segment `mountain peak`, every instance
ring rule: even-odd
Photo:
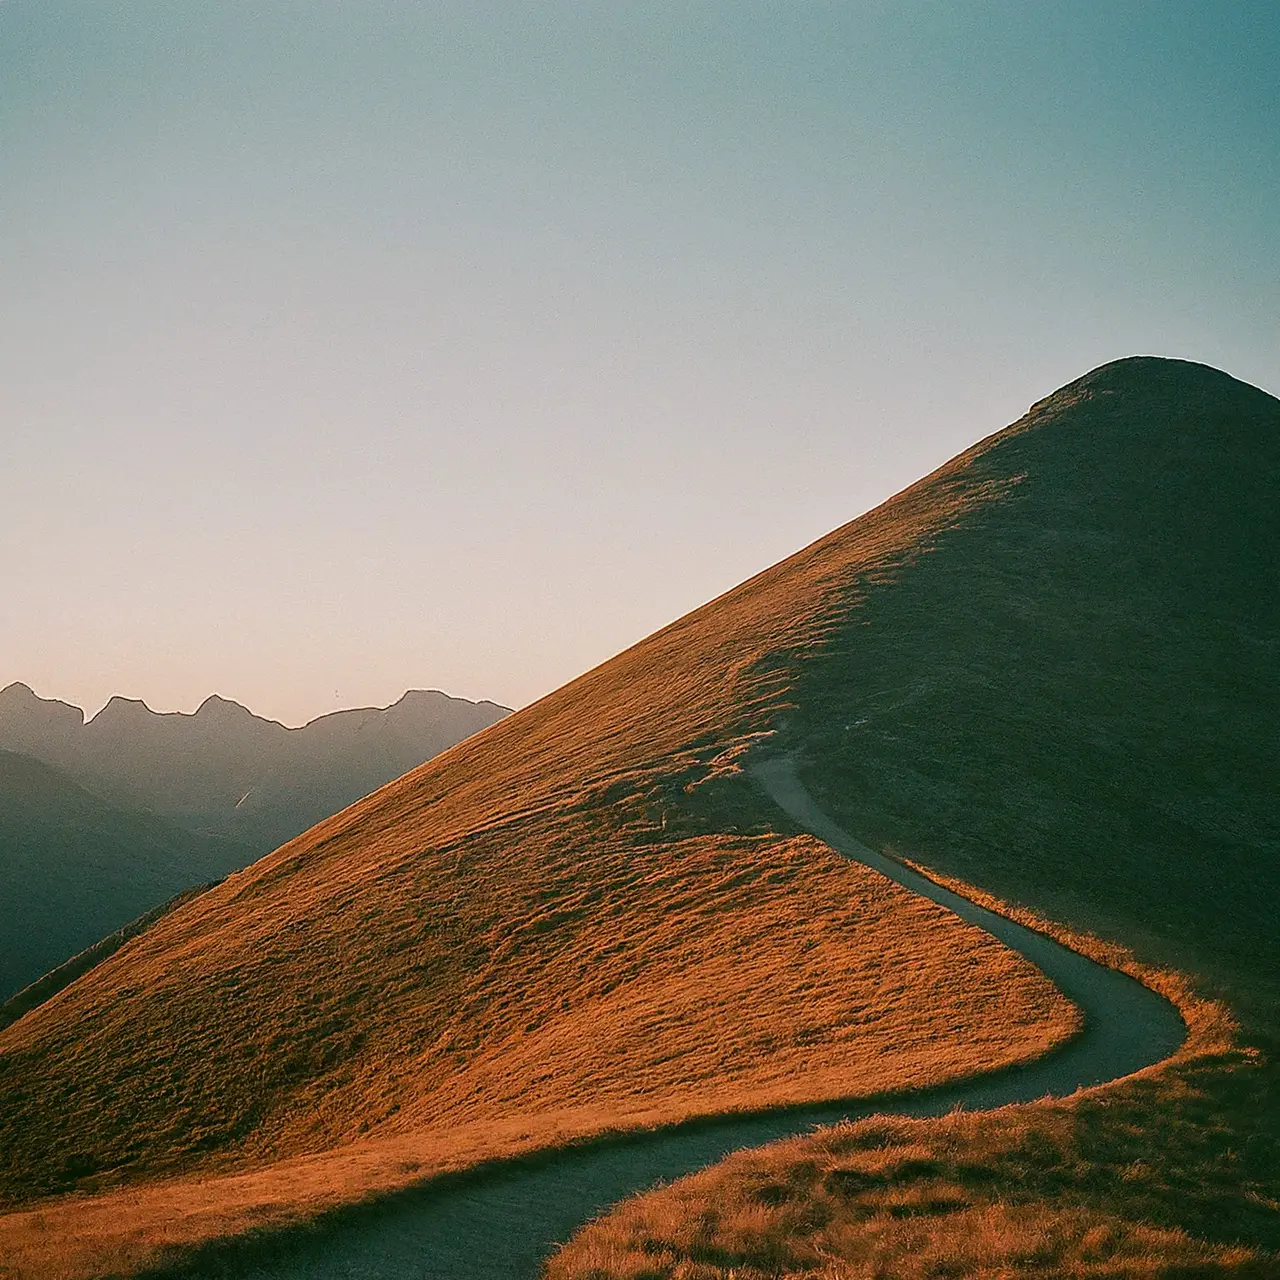
[[[233,700],[226,699],[215,693],[208,696],[195,711],[195,716],[210,719],[214,718],[225,720],[260,719],[246,707]]]
[[[1202,380],[1218,383],[1236,380],[1224,371],[1203,363],[1174,357],[1136,354],[1103,363],[1074,380],[1074,384],[1097,380],[1157,380],[1166,381],[1171,379]]]
[[[143,718],[158,715],[143,700],[125,697],[121,695],[113,695],[100,711],[90,719],[88,723],[100,726],[99,722],[115,723],[125,721],[136,721]]]
[[[28,717],[33,715],[60,722],[75,721],[78,725],[84,722],[84,714],[82,709],[56,699],[45,699],[36,694],[32,688],[24,683],[15,681],[0,690],[0,714]]]
[[[385,709],[390,710],[396,707],[429,702],[435,703],[445,701],[453,703],[463,703],[469,700],[449,695],[440,690],[408,689],[397,700]]]

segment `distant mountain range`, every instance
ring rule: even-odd
[[[0,689],[0,1002],[78,952],[193,885],[221,879],[382,785],[508,714],[493,702],[475,703],[434,691],[410,691],[389,708],[337,711],[295,730],[259,717],[233,701],[210,696],[194,714],[158,714],[139,701],[116,697],[88,721],[79,707],[39,697],[23,683]]]
[[[346,710],[325,715],[296,730],[258,716],[236,702],[212,695],[193,713],[156,713],[140,701],[116,696],[88,721],[80,707],[37,696],[26,684],[12,683],[0,691],[0,749],[24,754],[60,770],[106,801],[148,811],[194,832],[229,838],[262,855],[366,794],[509,714],[509,709],[487,701],[473,702],[436,691],[411,690],[390,707]]]

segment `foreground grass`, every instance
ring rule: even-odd
[[[548,1280],[602,1280],[606,1277],[647,1280],[771,1279],[778,1276],[923,1278],[1024,1275],[1085,1277],[1274,1276],[1274,1265],[1248,1247],[1219,1245],[1192,1238],[1183,1230],[1133,1219],[1086,1185],[1098,1176],[1091,1163],[1081,1172],[1064,1108],[1011,1109],[981,1117],[959,1115],[936,1121],[876,1118],[738,1156],[624,1207],[559,1253],[547,1270]],[[1117,1175],[1143,1179],[1148,1171],[1132,1165]]]
[[[1036,1055],[1072,1032],[1076,1016],[1035,970],[985,936],[840,859],[817,842],[787,834],[737,771],[739,758],[786,714],[798,666],[826,644],[831,589],[855,572],[885,572],[991,491],[927,488],[793,558],[356,805],[169,915],[0,1036],[0,1257],[38,1277],[129,1273],[179,1246],[306,1217],[448,1171],[603,1133],[746,1109],[923,1085]]]
[[[1059,1100],[928,1120],[879,1116],[738,1154],[707,1170],[631,1200],[584,1229],[548,1262],[546,1280],[744,1280],[798,1274],[838,1277],[1099,1276],[1150,1277],[1269,1276],[1280,1274],[1280,1205],[1275,1198],[1274,1137],[1277,1115],[1274,1070],[1220,1002],[1199,997],[1184,977],[1142,966],[1124,949],[1063,929],[953,880],[950,887],[1141,979],[1177,1003],[1189,1027],[1188,1041],[1174,1057],[1125,1080]]]
[[[408,1101],[372,1136],[241,1172],[128,1186],[87,1198],[56,1199],[0,1219],[0,1248],[14,1273],[48,1278],[125,1272],[167,1259],[177,1247],[291,1221],[429,1176],[598,1135],[720,1113],[920,1086],[1039,1056],[1076,1029],[1078,1014],[1026,961],[938,909],[803,837],[781,842],[691,840],[675,851],[629,847],[628,866],[636,876],[661,875],[664,885],[647,922],[632,920],[628,937],[610,916],[531,978],[515,1017],[490,1024],[478,1049],[433,1089],[421,1088],[424,1064],[401,1066],[399,1076],[351,1081],[358,1098],[393,1090]],[[359,1105],[340,1096],[329,1107]]]

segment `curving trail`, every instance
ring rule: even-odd
[[[274,1280],[533,1280],[552,1248],[613,1203],[662,1180],[671,1180],[722,1158],[731,1151],[807,1131],[815,1125],[877,1113],[936,1115],[958,1108],[972,1110],[1066,1094],[1124,1076],[1168,1057],[1182,1044],[1186,1028],[1173,1005],[1132,978],[1098,964],[1047,937],[973,903],[858,843],[820,810],[799,781],[789,756],[755,765],[751,776],[794,821],[841,852],[982,928],[1035,963],[1084,1014],[1084,1031],[1067,1045],[1036,1062],[895,1100],[866,1104],[828,1104],[708,1122],[511,1163],[405,1193],[316,1231],[288,1233],[171,1274]]]

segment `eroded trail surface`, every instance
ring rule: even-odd
[[[660,1181],[674,1179],[720,1159],[732,1151],[808,1131],[813,1126],[880,1112],[923,1116],[957,1109],[978,1110],[1070,1092],[1124,1076],[1171,1055],[1183,1041],[1186,1030],[1175,1008],[1161,996],[1120,972],[1105,968],[1049,938],[975,904],[863,846],[832,822],[805,791],[789,758],[779,758],[754,767],[753,777],[794,820],[837,850],[984,929],[1037,965],[1084,1013],[1085,1030],[1069,1044],[1038,1062],[937,1089],[872,1104],[819,1105],[701,1124],[501,1166],[411,1191],[310,1232],[294,1232],[202,1260],[201,1265],[167,1275],[233,1277],[254,1280],[532,1280],[553,1248],[613,1203]]]

